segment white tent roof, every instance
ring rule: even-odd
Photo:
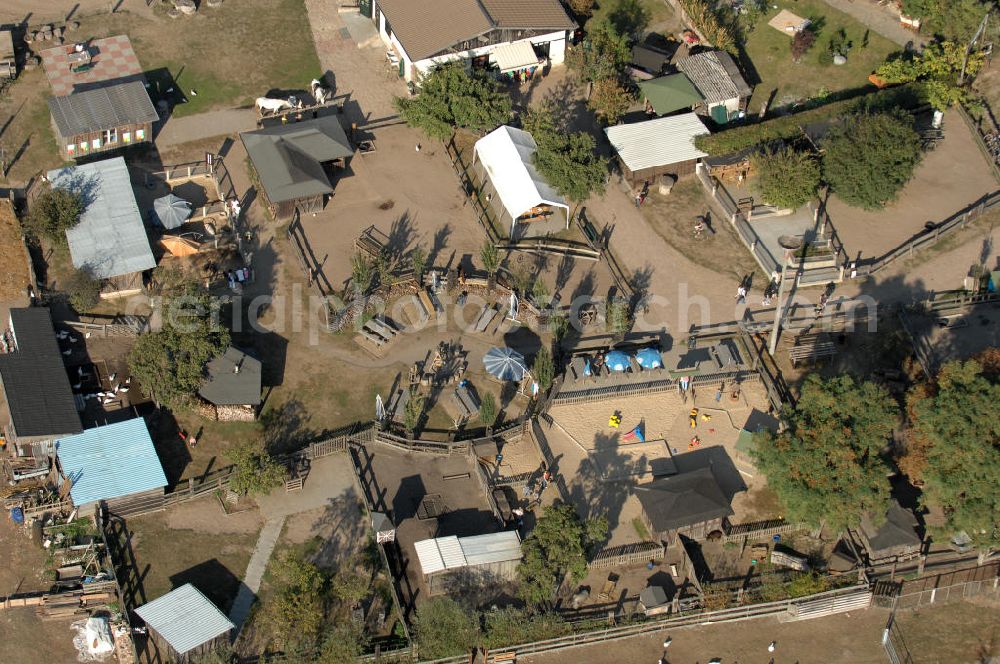
[[[627,168],[633,172],[648,168],[658,167],[705,157],[707,154],[697,149],[693,143],[696,136],[709,133],[705,126],[694,112],[646,121],[613,126],[604,129],[609,141]]]
[[[537,149],[537,145],[529,132],[507,126],[501,126],[475,143],[475,157],[483,164],[507,212],[515,219],[534,207],[545,204],[566,209],[568,218],[568,206],[565,201],[537,172],[532,163],[532,156]]]
[[[501,72],[511,71],[539,64],[538,59],[529,40],[516,41],[518,42],[499,44],[492,52],[492,56]]]

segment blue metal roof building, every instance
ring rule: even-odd
[[[145,622],[151,631],[170,647],[175,660],[188,661],[188,655],[203,654],[228,638],[235,626],[217,607],[196,588],[188,583],[136,609],[135,613]]]
[[[60,439],[56,443],[56,452],[61,465],[63,475],[73,481],[70,494],[75,505],[80,506],[103,500],[109,500],[163,488],[167,481],[144,419],[136,418],[87,430],[82,433]]]

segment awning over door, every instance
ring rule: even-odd
[[[516,42],[503,44],[494,49],[492,53],[494,59],[501,72],[513,71],[537,65],[538,59],[530,42],[525,40]]]

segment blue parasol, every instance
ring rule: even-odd
[[[500,380],[521,381],[526,373],[526,365],[523,355],[513,349],[505,347],[494,347],[484,355],[483,360],[486,371]]]
[[[636,362],[644,369],[651,369],[660,368],[663,366],[661,357],[659,351],[651,347],[640,349],[636,354]]]
[[[622,372],[630,367],[629,357],[626,353],[616,350],[612,350],[605,355],[605,364],[613,371]]]

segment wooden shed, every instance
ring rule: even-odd
[[[634,187],[653,181],[662,174],[670,174],[681,176],[694,173],[696,162],[707,154],[697,149],[694,142],[696,136],[710,133],[695,113],[685,113],[636,123],[612,126],[604,130],[619,160],[626,180]]]
[[[712,531],[723,530],[727,517],[733,514],[730,503],[711,467],[705,466],[692,471],[657,479],[652,482],[636,486],[635,491],[643,510],[642,519],[649,530],[668,543],[674,542],[677,535],[683,535],[696,540],[704,540]]]
[[[146,623],[151,638],[161,654],[160,661],[171,661],[186,664],[194,657],[205,654],[220,646],[228,644],[236,626],[209,600],[196,588],[188,583],[136,609],[135,613]]]
[[[67,160],[80,159],[94,154],[112,151],[140,143],[153,142],[152,126],[159,118],[142,81],[131,81],[52,98],[48,101],[54,132],[62,157]]]
[[[905,560],[918,556],[921,550],[922,541],[917,531],[918,522],[912,511],[902,507],[897,501],[893,500],[885,514],[885,518],[877,526],[870,514],[863,517],[859,534],[871,561],[882,561]]]

